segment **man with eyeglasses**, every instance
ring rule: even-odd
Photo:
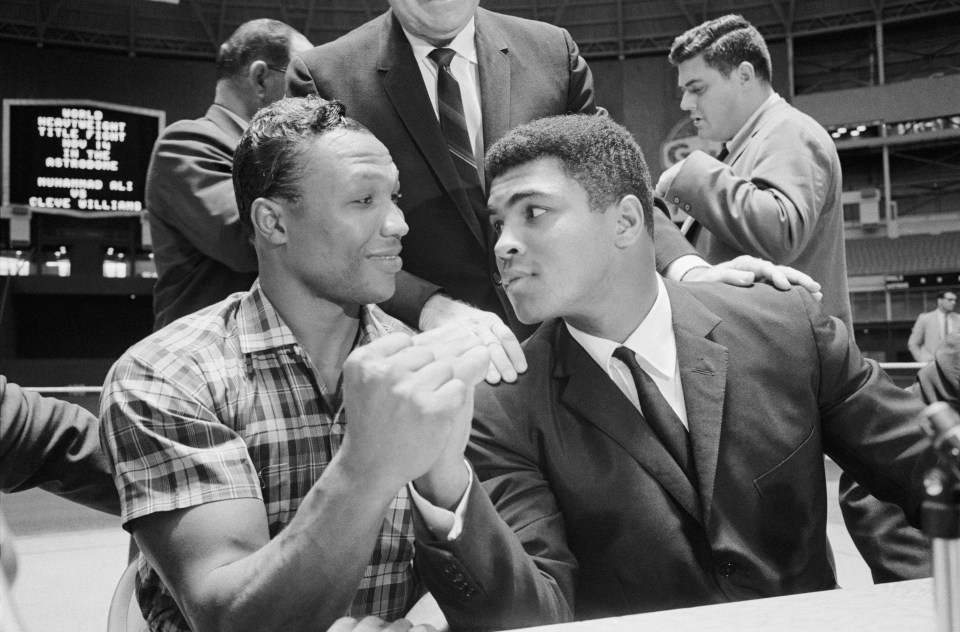
[[[245,22],[221,45],[216,59],[217,81],[214,102],[201,119],[176,121],[162,132],[154,147],[147,178],[145,195],[158,278],[154,294],[155,329],[159,329],[180,317],[212,304],[235,292],[248,290],[257,276],[256,254],[240,223],[231,179],[234,148],[256,110],[279,100],[284,94],[284,74],[291,55],[310,49],[312,45],[302,34],[284,23],[269,18]]]

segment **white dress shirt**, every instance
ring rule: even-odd
[[[675,335],[672,324],[672,311],[663,280],[657,275],[657,297],[649,312],[630,336],[622,344],[585,333],[568,324],[566,326],[571,335],[610,377],[639,411],[640,407],[636,386],[629,368],[612,354],[619,346],[625,346],[635,353],[639,365],[651,378],[685,427],[689,428],[680,377]]]
[[[483,183],[483,160],[484,152],[478,63],[475,40],[475,19],[471,18],[467,25],[446,47],[454,50],[456,54],[450,64],[451,71],[459,86],[470,140]],[[437,91],[438,67],[428,56],[435,46],[417,37],[404,29],[405,34],[412,48],[435,113],[439,120]]]

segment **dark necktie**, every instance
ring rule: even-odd
[[[629,368],[634,380],[643,417],[667,450],[678,463],[691,482],[696,486],[694,464],[688,432],[653,380],[640,366],[636,359],[634,352],[622,345],[614,351],[613,356],[623,362]]]
[[[448,48],[436,48],[427,55],[438,65],[437,95],[439,122],[462,185],[476,212],[480,215],[481,225],[486,227],[486,200],[465,117],[459,85],[451,71],[450,64],[457,52]]]
[[[688,242],[695,246],[698,235],[703,225],[698,221],[695,220],[689,227],[685,234]],[[726,144],[723,144],[721,150],[716,157],[717,160],[723,162],[729,154]]]

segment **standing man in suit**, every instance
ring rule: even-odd
[[[841,195],[841,167],[834,142],[819,123],[789,104],[771,88],[772,67],[767,46],[758,31],[739,15],[728,15],[700,24],[675,39],[668,61],[677,67],[682,95],[681,108],[689,112],[701,138],[724,143],[724,151],[716,158],[697,150],[662,174],[656,192],[696,220],[687,235],[706,260],[714,263],[745,253],[793,266],[824,284],[824,310],[843,321],[852,336],[853,330],[847,278]],[[839,482],[842,509],[855,542],[871,569],[876,582],[930,576],[928,543],[923,534],[908,527],[898,509],[869,498],[845,472]],[[875,540],[890,539],[884,550],[901,549],[896,556],[879,555]]]
[[[909,350],[916,361],[926,363],[933,360],[936,349],[940,346],[950,333],[960,331],[960,314],[955,313],[957,297],[956,293],[951,291],[942,291],[937,294],[937,309],[920,314],[913,327],[908,343]]]
[[[424,330],[443,317],[474,329],[490,346],[493,364],[508,382],[527,366],[512,331],[522,339],[534,331],[515,317],[495,267],[486,206],[486,180],[482,171],[483,151],[516,125],[550,115],[603,112],[595,105],[592,73],[567,31],[552,25],[494,13],[478,7],[478,0],[459,0],[425,3],[415,0],[390,0],[391,10],[342,37],[292,59],[287,76],[289,95],[317,94],[343,102],[349,114],[365,125],[387,146],[400,171],[403,196],[399,203],[411,228],[404,245],[404,271],[398,275],[396,295],[383,307],[391,314]],[[656,220],[664,224],[658,244],[658,265],[673,278],[691,280],[708,275],[742,285],[753,281],[754,272],[775,274],[781,287],[790,286],[783,274],[765,262],[739,261],[744,270],[711,269],[680,236],[664,215]]]
[[[145,197],[158,277],[154,292],[155,331],[180,317],[212,304],[235,292],[248,290],[257,276],[256,252],[240,223],[231,177],[234,149],[254,112],[284,96],[284,73],[291,56],[312,46],[304,36],[284,23],[266,18],[245,22],[221,45],[216,59],[217,82],[214,102],[202,119],[177,121],[163,130],[155,145],[148,172]]]
[[[687,235],[707,261],[717,263],[745,253],[797,268],[823,283],[826,312],[841,319],[852,333],[852,321],[848,292],[841,196],[841,164],[833,141],[821,125],[786,102],[771,86],[772,67],[767,46],[758,31],[739,15],[728,15],[700,24],[675,39],[668,60],[678,68],[682,110],[689,112],[701,138],[724,143],[725,150],[716,158],[697,150],[662,174],[656,192],[698,222]]]
[[[641,150],[629,133],[606,117],[562,115],[515,128],[488,151],[491,221],[497,233],[496,255],[506,291],[522,322],[544,322],[524,346],[530,369],[515,383],[477,388],[472,435],[467,454],[483,489],[460,468],[435,469],[415,485],[424,497],[462,517],[462,530],[455,534],[430,529],[415,515],[418,566],[453,627],[510,628],[835,588],[836,579],[826,535],[827,500],[823,456],[826,452],[874,493],[918,515],[923,489],[914,474],[933,458],[914,419],[922,404],[859,352],[842,322],[828,315],[802,288],[782,293],[763,285],[740,289],[718,284],[674,284],[655,272],[652,192]],[[466,488],[466,507],[456,505]]]

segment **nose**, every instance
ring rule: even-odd
[[[388,212],[383,225],[382,234],[385,236],[391,236],[402,237],[409,232],[409,228],[405,220],[402,210],[395,204],[391,203],[391,208]]]
[[[691,111],[695,109],[695,96],[692,92],[684,91],[681,101],[680,106],[682,110],[687,111]]]
[[[523,251],[522,243],[512,229],[506,223],[502,223],[499,236],[494,247],[494,252],[498,260],[505,261],[519,254]]]

